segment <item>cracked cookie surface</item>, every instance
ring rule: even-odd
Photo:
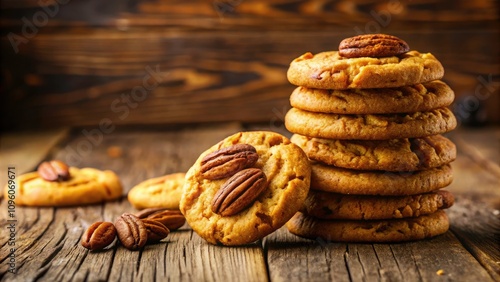
[[[379,195],[394,196],[413,195],[433,191],[451,184],[453,177],[452,169],[450,165],[446,165],[439,167],[420,171],[400,172],[376,171],[368,171],[347,169],[329,166],[314,162],[312,166],[311,185],[311,189],[335,193],[358,195]]]
[[[421,170],[438,167],[449,163],[455,160],[456,156],[456,147],[452,141],[440,135],[433,135],[420,138],[381,140],[340,140],[319,138],[315,138],[294,134],[290,140],[303,149],[310,159],[334,166],[359,170],[411,171]]]
[[[442,209],[434,213],[413,218],[378,220],[332,220],[318,219],[299,212],[285,225],[292,234],[311,239],[319,239],[336,242],[363,242],[368,243],[397,242],[419,240],[433,237],[445,233],[449,227],[449,221],[446,214]]]
[[[336,139],[381,140],[401,138],[411,138],[420,137],[444,133],[454,129],[457,123],[454,115],[448,108],[441,108],[425,112],[418,112],[409,114],[363,115],[348,115],[317,113],[302,110],[295,108],[291,108],[287,113],[285,117],[285,126],[291,132],[307,136],[314,137]]]
[[[116,199],[121,198],[123,188],[118,176],[114,172],[107,170],[102,171],[94,168],[83,168],[69,167],[70,176],[69,179],[62,181],[48,181],[43,179],[38,172],[32,172],[21,175],[17,178],[16,193],[16,204],[30,206],[73,206],[99,203]],[[8,199],[7,190],[7,185],[5,188],[5,195]]]
[[[294,90],[290,97],[290,102],[293,107],[307,111],[325,113],[348,114],[379,114],[402,113],[409,113],[426,111],[450,105],[454,98],[454,93],[448,85],[441,81],[437,80],[431,82],[396,88],[372,89],[327,90],[325,89],[315,89],[303,87],[299,87]]]
[[[445,190],[438,190],[433,192],[415,195],[405,196],[371,196],[349,195],[310,190],[303,207],[302,212],[310,216],[323,219],[339,219],[364,220],[385,219],[415,217],[436,212],[440,209],[445,209],[451,207],[454,202],[454,198],[452,194]]]
[[[337,51],[329,51],[316,54],[306,53],[297,58],[292,61],[288,70],[287,75],[289,82],[295,85],[321,89],[380,88],[398,87],[427,82],[434,80],[441,79],[444,74],[444,69],[440,62],[430,53],[420,53],[416,51],[411,51],[399,56],[376,58],[367,57],[353,58],[347,58],[340,56]]]
[[[186,174],[184,189],[180,204],[180,210],[185,216],[188,223],[197,234],[212,244],[235,245],[248,244],[260,239],[284,225],[295,213],[301,206],[309,191],[311,170],[309,160],[303,151],[285,137],[277,133],[264,131],[257,131],[253,132],[241,132],[228,137],[201,154],[198,159]],[[254,146],[259,157],[256,163],[252,167],[260,168],[266,174],[268,186],[248,208],[232,216],[222,216],[213,212],[211,208],[212,201],[216,193],[229,177],[216,180],[209,180],[202,177],[200,170],[202,158],[210,153],[223,148],[229,147],[236,144],[248,144]]]
[[[128,200],[136,209],[157,208],[178,209],[184,183],[185,173],[174,173],[146,180],[138,184],[131,189],[128,194]]]

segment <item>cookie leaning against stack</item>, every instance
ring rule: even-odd
[[[311,170],[309,160],[302,150],[285,137],[277,133],[261,131],[242,132],[231,135],[201,154],[198,159],[186,174],[184,189],[180,203],[180,210],[185,216],[188,223],[197,234],[212,244],[235,245],[241,245],[251,243],[264,237],[284,225],[301,207],[309,191]]]
[[[301,147],[312,163],[311,188],[303,207],[287,224],[289,231],[299,236],[314,239],[319,237],[326,240],[356,242],[397,242],[428,238],[447,232],[449,225],[448,218],[443,210],[453,205],[454,199],[452,193],[440,189],[450,184],[453,178],[450,164],[456,157],[455,145],[441,134],[456,128],[456,119],[447,107],[454,100],[454,92],[441,79],[444,73],[442,65],[432,54],[411,51],[407,43],[397,37],[381,34],[357,36],[345,39],[340,43],[339,50],[315,54],[307,53],[292,61],[287,75],[290,82],[298,86],[290,97],[292,108],[285,117],[285,125],[293,134],[291,141]]]

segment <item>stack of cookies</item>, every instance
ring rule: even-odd
[[[285,117],[286,128],[293,133],[291,141],[302,148],[309,158],[312,166],[311,189],[302,209],[287,224],[289,231],[299,236],[314,239],[350,242],[393,242],[415,240],[432,237],[446,232],[450,226],[444,209],[453,205],[453,197],[449,191],[439,190],[452,182],[452,172],[449,163],[456,158],[455,145],[441,134],[456,128],[456,119],[447,107],[454,100],[454,93],[441,79],[444,73],[442,65],[432,54],[411,51],[407,43],[396,37],[382,34],[356,36],[342,40],[338,51],[325,52],[316,54],[307,53],[292,61],[287,75],[290,82],[297,86],[290,98],[292,107]]]

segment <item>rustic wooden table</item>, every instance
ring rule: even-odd
[[[301,239],[289,233],[283,228],[256,243],[241,247],[212,246],[201,239],[186,225],[178,231],[172,233],[160,243],[146,246],[142,251],[132,252],[118,245],[102,252],[91,252],[81,247],[79,241],[82,234],[88,225],[99,220],[113,221],[121,213],[135,211],[124,197],[118,201],[83,207],[59,208],[34,208],[14,206],[15,234],[10,236],[8,217],[9,206],[5,200],[0,203],[1,231],[0,276],[2,281],[101,281],[321,281],[500,281],[500,126],[472,130],[460,129],[448,135],[458,146],[458,159],[453,163],[455,180],[449,188],[456,196],[456,203],[448,212],[451,222],[450,231],[431,240],[396,244],[350,244]],[[122,180],[126,191],[141,180],[169,173],[187,170],[201,152],[227,135],[244,130],[267,129],[287,134],[283,126],[276,123],[259,126],[232,123],[224,124],[175,128],[117,129],[105,133],[96,129],[57,130],[46,132],[19,134],[4,134],[0,140],[1,183],[6,183],[8,166],[13,167],[17,175],[34,169],[42,160],[58,158],[80,167],[86,166],[117,171]],[[15,243],[15,251],[11,253],[11,242]],[[16,274],[9,273],[15,268]]]

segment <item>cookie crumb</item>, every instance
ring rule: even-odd
[[[112,158],[118,158],[122,156],[123,155],[123,151],[121,147],[117,146],[111,146],[107,148],[107,155]]]
[[[445,274],[445,271],[442,269],[440,269],[435,273],[440,276]]]

